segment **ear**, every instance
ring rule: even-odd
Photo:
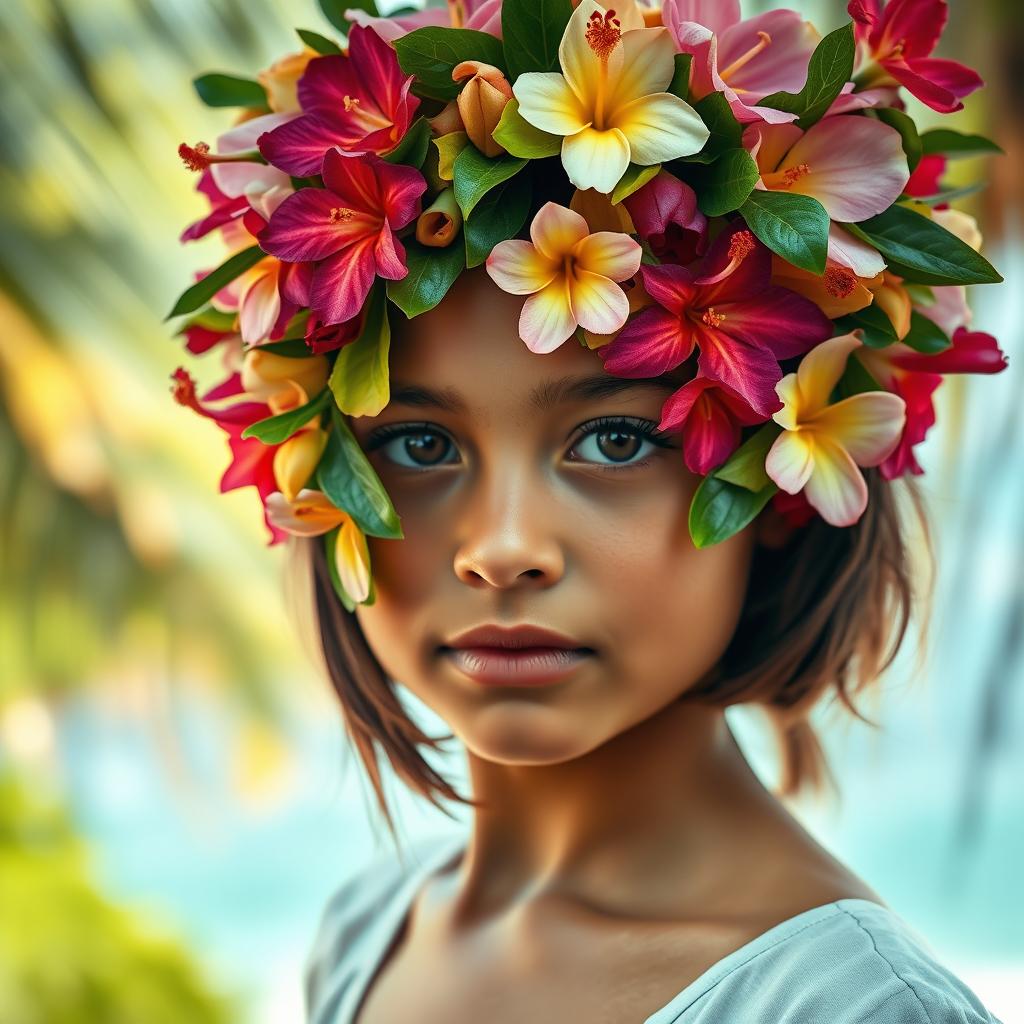
[[[768,549],[777,550],[786,546],[794,535],[795,529],[775,507],[773,503],[769,502],[762,511],[755,522],[755,533],[756,543]]]

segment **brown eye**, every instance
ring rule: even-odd
[[[649,421],[633,421],[620,418],[605,418],[589,423],[580,428],[582,432],[571,450],[570,462],[589,462],[607,469],[626,469],[645,466],[649,460],[642,457],[651,455],[659,447],[673,447],[667,440],[657,435],[657,424]]]
[[[625,461],[637,454],[642,442],[637,434],[615,430],[608,430],[596,435],[598,450],[607,457],[616,461]]]
[[[398,430],[382,431],[372,437],[367,446],[369,451],[381,450],[385,452],[389,461],[405,468],[420,469],[446,464],[443,460],[447,452],[453,447],[450,439],[441,434],[426,428],[405,427]]]

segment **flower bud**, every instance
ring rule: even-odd
[[[276,483],[288,502],[294,502],[300,491],[304,489],[317,467],[327,442],[327,432],[318,426],[303,429],[281,444],[274,453],[273,462],[273,470]]]
[[[463,61],[452,70],[453,81],[460,82],[468,79],[458,97],[457,103],[466,131],[474,145],[487,157],[492,158],[505,154],[507,150],[492,138],[492,133],[497,126],[506,105],[512,97],[512,89],[501,70],[491,65],[477,61]]]
[[[431,247],[446,247],[452,243],[461,228],[463,220],[462,212],[455,199],[453,188],[449,187],[443,190],[434,201],[419,217],[416,224],[416,238],[421,244]]]
[[[328,379],[329,363],[325,356],[291,358],[254,348],[245,353],[241,373],[243,391],[255,398],[267,402],[275,414],[303,405],[324,388]]]
[[[458,104],[454,99],[442,109],[440,113],[429,119],[429,123],[434,134],[440,136],[465,130]]]
[[[874,304],[886,314],[892,324],[898,339],[902,341],[911,330],[912,300],[902,282],[901,278],[886,270],[882,273],[882,284],[871,287],[874,297]]]
[[[371,570],[369,550],[365,535],[358,525],[350,517],[340,526],[335,545],[335,566],[340,580],[346,592],[356,603],[364,603],[369,596],[371,581]]]
[[[318,56],[315,51],[307,47],[301,52],[290,54],[276,61],[257,75],[257,80],[265,89],[271,111],[278,113],[298,112],[300,108],[297,92],[297,82],[304,72],[310,60]]]

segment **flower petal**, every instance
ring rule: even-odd
[[[337,196],[327,189],[315,188],[303,188],[286,198],[274,213],[260,237],[260,244],[266,252],[289,262],[323,259],[347,245],[355,239],[376,233],[376,226],[371,218],[362,212],[348,209],[348,216],[332,215],[341,205]]]
[[[584,217],[572,210],[548,200],[540,209],[531,223],[530,230],[531,238],[539,253],[548,260],[561,261],[572,253],[577,244],[589,235],[589,227]]]
[[[858,521],[866,508],[868,497],[866,482],[850,455],[840,446],[817,435],[814,442],[814,466],[805,487],[805,494],[809,503],[815,508],[826,522],[838,527],[850,526]]]
[[[596,334],[610,334],[618,330],[624,325],[629,314],[629,301],[623,289],[605,276],[580,270],[568,277],[568,289],[573,318],[583,328]]]
[[[306,177],[319,174],[326,154],[335,146],[347,148],[357,143],[363,134],[346,128],[336,120],[320,114],[305,114],[261,135],[257,144],[261,153],[274,168],[280,168],[279,172],[300,177]]]
[[[563,139],[561,154],[563,166],[571,182],[579,189],[594,188],[603,193],[611,193],[630,164],[630,146],[623,132],[615,128],[603,131],[589,127]]]
[[[830,226],[828,244],[828,258],[853,272],[855,276],[863,278],[874,277],[885,269],[886,264],[880,253],[871,246],[857,238],[833,222]]]
[[[796,10],[776,9],[747,19],[731,26],[719,34],[717,60],[720,71],[725,70],[760,43],[760,31],[770,36],[770,44],[746,63],[728,75],[728,85],[748,100],[763,97],[777,91],[799,92],[806,80],[809,60],[819,40],[818,32]]]
[[[740,0],[664,0],[662,7],[662,16],[665,25],[693,22],[705,27],[716,33],[721,33],[741,20]]]
[[[648,166],[697,153],[708,139],[710,132],[694,109],[688,103],[676,96],[666,93],[658,93],[642,97],[615,109],[609,121],[610,125],[624,133],[629,145],[629,159],[638,164]]]
[[[765,470],[768,476],[784,491],[790,494],[799,493],[807,482],[815,466],[815,446],[812,438],[804,432],[786,430],[775,439],[766,457]]]
[[[650,307],[643,310],[632,319],[613,341],[597,350],[606,370],[617,376],[634,378],[658,376],[677,367],[689,357],[694,347],[694,339],[683,319],[659,307]]]
[[[889,392],[873,391],[853,395],[822,410],[812,421],[815,435],[823,434],[846,450],[859,466],[875,466],[882,462],[897,446],[906,421],[906,404],[903,398]]]
[[[560,270],[561,262],[544,257],[531,242],[517,239],[511,239],[496,244],[486,262],[487,273],[504,292],[520,295],[531,294],[540,290],[552,282]]]
[[[357,603],[362,603],[368,597],[370,588],[370,558],[365,534],[350,517],[346,517],[339,530],[335,546],[335,567],[344,590]]]
[[[323,493],[317,490],[307,488],[299,491],[294,501],[290,503],[280,491],[268,495],[264,503],[268,520],[277,528],[294,535],[307,537],[321,535],[348,519],[347,514],[332,504]]]
[[[634,276],[640,267],[642,255],[642,246],[627,234],[609,231],[599,231],[589,235],[577,243],[574,250],[575,262],[579,269],[608,278],[613,281],[622,281]]]
[[[850,353],[863,344],[856,334],[848,334],[829,339],[811,349],[802,359],[797,370],[800,409],[799,414],[801,422],[805,422],[823,409],[828,403],[832,392],[845,370]]]
[[[239,323],[242,340],[248,345],[254,345],[266,339],[276,322],[281,305],[278,283],[280,262],[267,260],[268,266],[257,266],[257,273],[246,275],[239,293]]]
[[[590,117],[562,74],[550,72],[527,72],[520,75],[513,87],[513,93],[519,103],[519,111],[523,118],[539,129],[558,135],[571,135],[580,131],[590,123]]]
[[[604,73],[601,59],[588,43],[587,36],[588,23],[592,15],[596,14],[603,18],[608,11],[594,0],[581,0],[569,20],[558,48],[559,63],[568,85],[578,98],[584,110],[592,112],[595,108],[600,76]],[[606,58],[608,80],[614,81],[620,74],[623,62],[623,48],[620,44],[613,47]]]
[[[608,110],[615,110],[641,97],[665,92],[673,78],[675,68],[674,59],[675,48],[671,37],[665,28],[645,28],[624,32],[622,39],[623,63],[618,75],[608,83],[609,93],[607,100]]]
[[[738,338],[734,338],[719,330],[696,325],[695,332],[700,350],[698,366],[702,374],[726,385],[739,394],[761,416],[768,417],[779,409],[779,400],[775,389],[782,375],[778,362],[769,347],[749,344]]]
[[[519,324],[520,337],[532,352],[543,354],[553,351],[571,337],[577,326],[572,311],[567,283],[563,275],[559,275],[540,291],[528,298],[521,313]]]
[[[375,277],[375,263],[373,253],[376,238],[371,236],[357,242],[317,265],[314,271],[311,286],[311,307],[324,324],[342,323],[357,315],[365,302]]]

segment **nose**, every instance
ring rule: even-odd
[[[559,538],[563,525],[557,509],[540,476],[507,459],[482,471],[464,511],[463,527],[455,550],[453,568],[458,579],[470,586],[506,589],[524,585],[548,587],[562,577],[565,566],[563,546]]]

